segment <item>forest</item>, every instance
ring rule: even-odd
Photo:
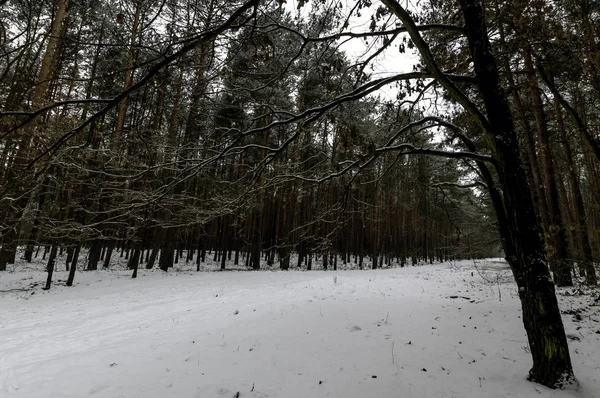
[[[140,268],[167,271],[178,263],[218,263],[221,269],[372,269],[440,263],[453,260],[505,257],[516,281],[533,362],[529,379],[551,387],[561,387],[575,380],[554,287],[596,286],[600,248],[600,3],[590,0],[426,1],[256,0],[0,0],[0,279],[12,264],[43,259],[47,272],[46,289],[50,289],[58,255],[66,254],[67,286],[73,285],[77,270],[110,269],[116,258],[125,258],[134,279]]]

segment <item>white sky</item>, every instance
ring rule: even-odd
[[[365,70],[375,78],[383,77],[399,73],[410,72],[418,59],[416,51],[407,49],[407,53],[399,53],[398,45],[404,37],[401,35],[396,39],[392,45],[375,58]],[[345,42],[340,48],[343,51],[348,55],[350,59],[363,60],[367,58],[381,47],[381,40],[373,45],[373,40],[368,40],[368,45],[363,39],[352,39]],[[349,27],[343,31],[360,32],[368,32],[369,30],[371,16],[381,4],[379,1],[374,1],[370,9],[362,9],[360,17],[354,15],[350,20]],[[284,7],[291,12],[305,15],[310,12],[311,4],[314,0],[309,0],[305,6],[299,11],[297,10],[298,4],[298,0],[288,0]],[[396,95],[396,90],[392,87],[387,87],[380,90],[380,94],[393,100]],[[345,9],[350,10],[354,5],[356,1],[342,0],[330,0],[338,3],[342,3]],[[393,17],[392,22],[388,28],[394,28]]]

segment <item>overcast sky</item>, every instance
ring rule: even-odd
[[[397,73],[410,72],[418,59],[415,51],[409,50],[411,52],[400,53],[398,47],[403,37],[401,34],[390,47],[384,51],[374,60],[370,64],[366,71],[376,78],[383,77]],[[364,40],[357,39],[353,39],[344,43],[340,48],[352,59],[360,60],[366,58],[381,46],[380,40],[373,46],[373,40],[369,40],[367,45]],[[379,1],[374,1],[370,9],[362,9],[360,17],[354,15],[350,20],[350,24],[346,31],[359,32],[365,32],[369,31],[370,21],[371,16],[381,4]],[[300,13],[305,16],[311,10],[311,3],[316,0],[309,0],[305,6],[298,12],[298,0],[287,0],[285,7],[292,13]],[[352,8],[357,1],[343,0],[326,0],[329,2],[342,3],[348,11]],[[381,90],[381,94],[395,97],[395,90],[390,90],[390,88],[385,88]],[[394,26],[393,18],[389,28]]]

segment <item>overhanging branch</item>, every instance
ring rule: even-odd
[[[464,159],[470,159],[482,162],[490,163],[494,162],[493,158],[489,156],[467,151],[446,151],[428,148],[416,147],[411,144],[404,143],[396,145],[380,147],[375,149],[375,153],[380,153],[392,151],[402,151],[401,154],[422,154],[447,158]]]
[[[492,131],[486,117],[479,109],[476,104],[467,97],[438,66],[428,45],[421,35],[418,27],[412,18],[404,8],[395,0],[382,0],[383,3],[398,17],[420,53],[432,77],[439,81],[453,99],[459,103],[467,112],[473,116],[486,132]]]

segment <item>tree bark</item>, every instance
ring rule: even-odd
[[[72,286],[74,281],[74,278],[77,266],[79,254],[80,252],[80,244],[76,244],[78,245],[76,246],[73,254],[73,258],[71,263],[68,277],[66,285],[68,286]]]
[[[46,284],[44,288],[44,290],[49,290],[51,287],[52,279],[55,266],[56,258],[58,249],[57,245],[53,245],[48,259],[47,268],[47,277]]]
[[[93,270],[97,270],[98,266],[98,263],[100,259],[101,249],[102,249],[101,242],[98,240],[94,240],[90,246],[88,254],[88,264],[87,269],[88,271]]]
[[[108,242],[108,247],[106,251],[103,264],[103,268],[106,269],[110,267],[110,263],[113,251],[114,251],[115,244],[114,240],[112,240]]]
[[[146,264],[146,269],[152,269],[158,255],[159,249],[156,247],[154,247],[151,252],[150,256]]]
[[[480,0],[459,0],[459,6],[465,22],[464,28],[474,66],[477,87],[484,102],[485,114],[443,74],[436,63],[429,46],[423,38],[410,14],[396,0],[382,0],[403,23],[429,71],[448,92],[480,125],[491,145],[502,194],[502,205],[496,212],[507,217],[501,222],[499,218],[501,236],[506,256],[518,286],[525,326],[533,359],[533,366],[529,374],[529,379],[552,388],[560,387],[567,383],[575,381],[565,333],[552,281],[545,261],[544,250],[530,188],[527,182],[520,156],[518,141],[506,95],[501,87],[499,74],[488,36],[483,5]]]
[[[558,127],[562,145],[567,163],[569,186],[574,204],[574,212],[576,224],[575,232],[576,238],[582,250],[582,264],[586,274],[586,283],[590,285],[597,285],[597,277],[594,266],[594,261],[585,214],[586,214],[578,175],[577,174],[572,150],[569,141],[562,113],[562,109],[559,101],[555,97],[555,109]]]
[[[573,284],[570,264],[568,259],[572,257],[568,254],[566,232],[560,209],[559,197],[555,176],[554,163],[550,146],[549,132],[547,124],[540,91],[536,80],[530,51],[526,49],[524,63],[528,79],[539,142],[539,148],[544,178],[544,183],[549,223],[546,227],[547,252],[555,283],[559,286],[572,286]]]
[[[124,82],[123,89],[124,91],[130,88],[133,82],[133,69],[135,64],[136,52],[136,45],[138,40],[140,19],[141,12],[142,8],[143,0],[137,0],[134,13],[134,17],[131,32],[129,49],[127,56]],[[113,142],[113,149],[120,143],[124,127],[128,104],[127,98],[125,98],[119,102],[117,112],[117,117],[114,137]]]
[[[498,161],[497,169],[504,195],[504,207],[507,215],[505,228],[501,228],[502,238],[507,258],[516,280],[522,305],[523,319],[533,359],[533,366],[528,376],[531,380],[552,388],[560,387],[575,380],[563,324],[554,289],[545,260],[543,245],[530,191],[521,162],[517,138],[507,99],[500,85],[499,74],[487,33],[483,6],[479,0],[459,0],[465,23],[465,30],[473,60],[477,84],[483,99],[489,120],[488,133],[492,136]]]
[[[165,238],[164,243],[161,249],[159,261],[159,268],[164,271],[167,272],[169,268],[173,266],[175,246],[173,240],[173,231],[165,231]]]

